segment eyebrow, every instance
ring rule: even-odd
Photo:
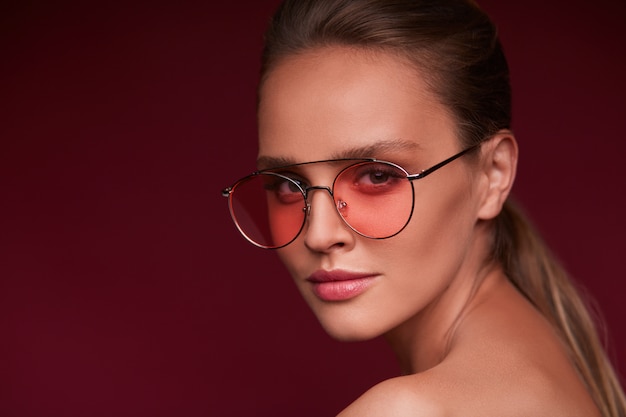
[[[393,140],[387,140],[379,141],[370,145],[359,147],[355,147],[340,151],[331,155],[330,160],[339,159],[361,159],[372,158],[381,154],[393,152],[405,152],[414,150],[420,147],[416,142],[400,139],[395,139]],[[283,157],[260,156],[257,160],[257,165],[259,170],[267,169],[275,167],[287,166],[310,161],[297,161],[291,158]]]

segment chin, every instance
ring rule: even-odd
[[[358,342],[371,340],[381,335],[381,332],[375,331],[377,330],[369,326],[365,327],[361,325],[346,323],[336,323],[338,322],[328,323],[320,320],[320,323],[328,335],[335,340],[343,342]]]
[[[371,309],[360,305],[353,300],[345,302],[323,302],[318,299],[311,293],[303,292],[305,300],[321,326],[331,338],[344,342],[350,342],[367,341],[376,338],[380,336],[390,329],[386,327],[389,323],[385,320],[381,320],[380,315],[372,313]]]

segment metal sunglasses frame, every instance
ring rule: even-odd
[[[366,238],[379,240],[390,238],[400,233],[407,226],[411,219],[414,211],[415,197],[415,193],[413,185],[413,181],[421,179],[427,176],[464,155],[480,147],[480,143],[464,149],[445,160],[415,174],[409,174],[407,170],[394,163],[374,158],[345,158],[314,161],[287,165],[256,171],[238,180],[232,185],[223,189],[221,195],[229,199],[229,209],[232,219],[241,235],[249,242],[258,247],[266,249],[279,249],[288,245],[298,238],[303,230],[311,208],[308,198],[311,191],[318,190],[327,190],[334,202],[334,190],[335,182],[343,172],[351,168],[360,164],[375,162],[392,166],[400,170],[406,174],[406,178],[411,182],[412,198],[411,210],[407,219],[403,226],[396,232],[388,236],[380,237],[375,237],[369,236],[361,232],[356,229],[346,221],[339,211],[340,207],[334,206],[343,222],[352,230],[356,233]],[[241,228],[234,214],[232,202],[232,196],[238,185],[258,175],[273,175],[288,181],[297,187],[300,191],[303,197],[305,215],[301,227],[291,240],[284,244],[277,246],[269,246],[260,244],[249,237]],[[303,187],[298,181],[273,171],[299,166],[322,163],[339,162],[347,162],[354,161],[355,163],[347,166],[340,170],[333,181],[332,186],[311,186]]]

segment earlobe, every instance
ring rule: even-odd
[[[481,203],[478,213],[478,218],[484,220],[492,219],[500,213],[502,207],[510,192],[513,185],[516,173],[518,154],[518,148],[517,143],[513,134],[510,130],[501,130],[483,144],[481,149],[482,153],[482,160],[481,167],[486,183]]]

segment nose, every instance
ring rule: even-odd
[[[327,252],[339,248],[344,248],[354,243],[354,233],[343,220],[339,214],[330,188],[325,186],[316,186],[307,188],[307,223],[303,231],[304,235],[304,243],[309,249],[318,252]],[[327,190],[327,193],[317,193],[313,191]]]

